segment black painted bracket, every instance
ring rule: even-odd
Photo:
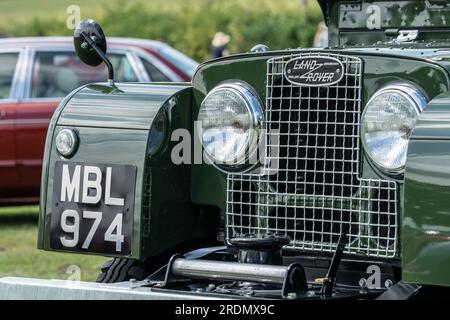
[[[289,298],[291,294],[296,294],[300,293],[302,294],[306,293],[308,288],[307,283],[306,275],[304,269],[302,265],[295,263],[288,266],[288,269],[282,287],[282,298]]]
[[[322,287],[320,293],[328,296],[332,294],[334,286],[336,281],[336,277],[338,269],[345,247],[347,240],[346,234],[342,233],[339,238],[336,249],[334,253],[333,257],[326,275],[325,278],[321,279],[322,283]]]

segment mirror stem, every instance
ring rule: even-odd
[[[108,71],[108,81],[109,85],[114,85],[114,72],[113,67],[110,61],[104,53],[98,48],[93,39],[88,35],[84,32],[82,32],[81,35],[84,39],[95,51],[99,57],[103,60],[107,67]]]

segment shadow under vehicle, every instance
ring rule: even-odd
[[[448,296],[450,252],[450,165],[450,63],[449,38],[450,5],[442,1],[319,1],[329,30],[330,48],[271,51],[261,45],[251,52],[210,61],[199,66],[191,83],[130,84],[114,83],[112,68],[109,83],[87,85],[74,91],[60,105],[52,120],[47,138],[42,179],[39,238],[39,249],[113,256],[103,267],[98,280],[101,284],[80,284],[79,297],[88,298],[110,286],[112,298],[116,288],[128,288],[127,295],[151,298],[189,298],[372,299],[401,299]],[[75,36],[76,46],[90,51],[79,50],[80,59],[92,65],[104,61],[103,38],[96,23],[83,22]],[[173,156],[185,131],[191,133],[186,145],[200,145],[210,163],[176,163]],[[70,290],[59,285],[36,284],[36,280],[0,279],[0,289],[12,289],[26,295],[31,286],[42,295],[58,288],[69,295]],[[250,161],[260,148],[263,152],[256,163]],[[194,149],[186,158],[188,162],[197,155]]]

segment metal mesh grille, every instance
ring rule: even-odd
[[[361,101],[362,62],[359,58],[326,53],[305,53],[300,55],[285,56],[269,60],[267,67],[266,112],[266,127],[268,131],[266,165],[259,173],[235,174],[228,175],[227,221],[228,237],[249,233],[280,233],[289,235],[292,240],[289,246],[295,249],[332,252],[341,233],[348,234],[347,253],[361,253],[372,256],[385,257],[395,257],[397,245],[397,184],[393,181],[362,179],[359,170],[359,128]],[[310,87],[293,85],[284,78],[283,72],[286,62],[296,57],[311,56],[329,56],[339,59],[345,67],[345,75],[339,83],[324,87]]]

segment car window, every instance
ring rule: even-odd
[[[10,97],[11,90],[13,78],[14,77],[15,69],[18,59],[18,53],[0,53],[0,99],[4,99]]]
[[[148,60],[141,58],[141,60],[147,73],[152,81],[157,82],[162,82],[171,81],[169,78],[156,67],[150,62]]]
[[[161,56],[180,69],[186,74],[192,77],[195,71],[199,64],[194,60],[180,52],[174,49],[169,46],[165,46],[157,52],[161,55]]]
[[[31,97],[35,98],[48,97],[63,97],[78,87],[85,84],[95,82],[104,82],[107,78],[107,69],[104,64],[94,67],[87,66],[80,61],[74,52],[37,52],[33,68]],[[114,68],[115,74],[115,80],[121,82],[135,82],[139,80],[125,54],[109,54],[108,56]]]

